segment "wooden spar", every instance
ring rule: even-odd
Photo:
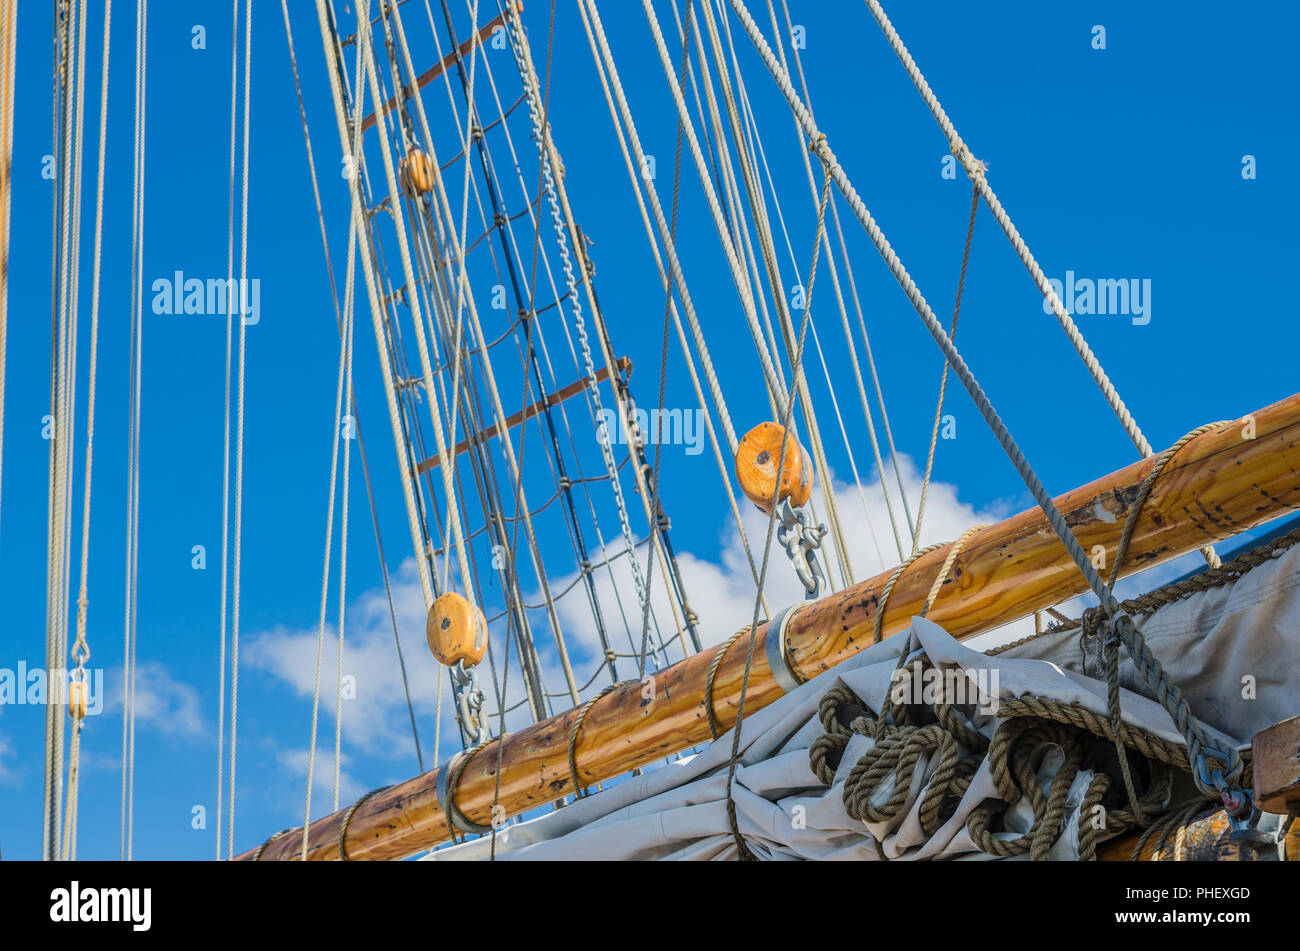
[[[508,430],[540,413],[547,408],[555,405],[579,393],[588,386],[588,380],[584,377],[543,398],[509,417],[505,421],[504,428]],[[499,425],[494,425],[480,432],[475,440],[463,440],[456,444],[451,454],[454,458],[466,451],[477,441],[483,442],[500,434],[503,427]],[[441,456],[437,454],[417,464],[416,472],[420,474],[440,466]],[[630,373],[632,364],[628,357],[620,357],[616,362],[618,369],[624,373]],[[609,378],[609,367],[603,367],[594,374],[598,383]]]
[[[1141,837],[1143,830],[1132,830],[1097,846],[1097,857],[1099,861],[1145,861],[1172,860],[1175,846],[1173,835],[1166,845],[1163,854],[1158,857],[1155,848],[1160,835],[1149,836],[1136,858],[1133,851]],[[1187,835],[1202,842],[1219,840],[1213,861],[1224,862],[1240,861],[1237,844],[1227,839],[1228,817],[1222,809],[1210,816],[1187,825]],[[1294,861],[1300,858],[1300,822],[1295,822],[1286,836],[1285,853],[1286,861]]]
[[[1218,430],[1190,440],[1165,467],[1138,518],[1123,575],[1147,568],[1300,508],[1300,397],[1299,393]],[[1084,580],[1037,508],[971,534],[928,616],[958,638],[967,638],[1085,592]],[[575,749],[579,776],[586,784],[605,780],[710,739],[703,705],[706,674],[719,648],[714,646],[654,674],[653,694],[638,681],[612,691],[590,707]],[[488,823],[495,800],[512,816],[571,793],[566,743],[579,710],[571,710],[489,743],[474,754],[464,769],[453,802],[471,822]],[[440,768],[371,795],[350,812],[345,848],[352,859],[397,859],[448,840],[452,836],[435,790]],[[893,572],[886,572],[798,610],[787,623],[786,652],[794,674],[804,682],[869,646],[879,593]],[[1086,552],[1100,546],[1113,558],[1127,512],[1154,461],[1148,458],[1058,497],[1055,502]],[[905,630],[919,609],[948,552],[946,546],[917,559],[894,585],[883,626],[885,637]],[[741,639],[722,658],[713,688],[716,717],[724,730],[733,724],[746,660],[746,640]],[[758,626],[745,712],[758,711],[783,696],[765,657],[766,622]],[[307,859],[338,859],[341,824],[348,811],[340,811],[310,824]],[[267,860],[300,858],[301,828],[268,844],[261,857]],[[494,800],[498,756],[501,763],[499,799]],[[237,857],[253,859],[256,849]]]
[[[471,50],[487,40],[497,28],[504,27],[506,14],[502,13],[488,23],[474,35],[462,43],[457,49],[447,55],[439,62],[419,76],[416,81],[416,90],[408,88],[404,91],[409,97],[440,76],[459,59],[469,54]],[[383,108],[371,113],[364,118],[361,128],[363,133],[374,126],[380,113],[386,115],[395,109],[397,102],[397,95],[384,102]],[[522,11],[522,5],[518,8]]]

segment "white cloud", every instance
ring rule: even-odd
[[[22,771],[6,761],[14,757],[15,753],[12,740],[6,735],[0,733],[0,785],[6,785],[11,786],[18,785]]]
[[[163,664],[155,661],[137,664],[134,692],[135,717],[137,725],[146,725],[164,734],[181,737],[193,737],[203,732],[203,723],[199,708],[199,698],[195,689],[187,683],[175,679]],[[124,673],[121,667],[106,671],[106,697],[103,714],[120,711],[123,705]]]
[[[334,812],[334,760],[331,741],[328,748],[318,747],[312,769],[312,819]],[[352,759],[344,752],[340,758],[338,802],[341,808],[356,800],[370,788],[360,783],[347,772],[347,766]],[[308,772],[309,756],[307,748],[282,750],[277,753],[277,761],[282,770],[305,781]]]

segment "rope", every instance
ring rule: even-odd
[[[810,320],[812,297],[822,237],[824,233],[826,208],[830,201],[830,177],[828,173],[824,178],[809,275],[809,284],[794,363],[794,385],[787,396],[782,417],[782,443],[777,457],[778,461],[774,484],[780,487],[782,478],[796,391],[803,374],[802,361],[807,330]],[[751,636],[748,641],[745,666],[732,740],[727,779],[727,814],[732,836],[741,860],[757,860],[739,829],[732,789],[740,750],[740,742],[743,714],[754,654],[755,638]],[[773,536],[776,520],[777,498],[775,490],[770,508],[764,552],[759,578],[758,589],[750,630],[756,632],[763,588],[772,547]],[[820,143],[815,141],[808,146],[815,149]]]
[[[740,637],[749,632],[750,628],[742,628],[727,639],[716,652],[706,674],[704,689],[704,707],[711,738],[714,742],[723,734],[716,717],[713,695],[715,681],[719,669],[728,650]]]
[[[351,397],[351,409],[372,523],[393,633],[399,669],[402,678],[405,697],[420,774],[424,772],[422,752],[410,693],[410,689],[392,595],[392,588],[383,548],[382,541],[356,401],[354,393]],[[318,217],[326,266],[339,334],[343,334],[343,320],[335,281],[318,181],[298,72],[291,24],[288,13],[287,0],[281,0],[282,11],[291,68],[294,78],[309,170]],[[439,677],[439,693],[443,681]]]
[[[293,831],[292,829],[284,829],[272,835],[259,846],[252,857],[252,861],[257,862],[262,860],[262,857],[267,849],[272,843]]]
[[[7,347],[7,319],[9,290],[8,275],[8,255],[10,231],[10,212],[12,181],[12,139],[16,66],[16,4],[6,4],[4,11],[4,39],[0,43],[0,84],[3,88],[3,94],[0,98],[0,249],[0,314],[0,475],[3,471],[3,433],[5,398],[5,375]]]
[[[227,633],[230,477],[231,398],[233,331],[233,300],[229,290],[233,288],[234,262],[234,230],[237,132],[238,38],[239,0],[232,0],[232,27],[229,142],[227,297],[224,392],[221,557],[221,583],[219,618],[219,657],[218,736],[216,815],[216,859],[220,862],[221,856],[224,799],[226,663]]]
[[[306,860],[316,750],[321,688],[321,676],[329,583],[340,442],[342,438],[339,425],[344,401],[346,366],[349,357],[351,326],[350,300],[345,300],[345,315],[339,353],[335,402],[329,428],[332,435],[331,459],[319,615],[314,672],[312,714],[306,780],[302,851],[303,860]],[[357,222],[352,220],[349,229],[348,284],[351,291],[355,259],[355,238]],[[338,677],[342,677],[342,638],[343,606],[341,602],[339,611],[340,637]],[[336,746],[334,791],[337,796],[338,776],[338,755]],[[341,713],[341,680],[335,722]],[[340,557],[346,552],[346,541],[341,540]],[[361,116],[359,96],[356,117]],[[342,524],[345,529],[347,519],[345,515]]]
[[[567,748],[567,758],[570,780],[573,791],[578,798],[585,798],[588,794],[582,785],[578,772],[576,761],[576,747],[579,734],[583,724],[592,707],[601,699],[618,688],[637,681],[629,680],[608,685],[592,698],[581,706],[570,730]]]
[[[984,167],[972,154],[960,137],[904,44],[877,0],[866,0],[867,5],[892,48],[949,142],[952,153],[959,160],[1011,243],[1036,284],[1049,303],[1060,325],[1132,441],[1143,456],[1152,455],[1152,449],[1098,361],[1069,315],[987,182]]]
[[[905,516],[911,531],[911,515],[883,391],[869,339],[860,297],[837,206],[833,203],[831,207],[831,221],[835,231],[866,357],[881,415],[883,428]],[[832,280],[840,306],[846,341],[876,466],[900,561],[904,554],[885,472],[885,465],[862,377],[861,367],[841,297],[837,273],[828,250]],[[811,98],[799,48],[792,47],[793,58],[805,101],[811,110]],[[774,26],[774,36],[784,67],[785,55],[780,29],[775,24],[775,13],[769,0],[768,7]],[[793,36],[793,27],[787,4],[782,0],[782,7],[787,33]],[[803,135],[796,120],[794,126],[796,135]],[[880,556],[882,567],[885,558]]]
[[[339,860],[345,862],[351,861],[347,853],[346,840],[351,819],[357,810],[370,798],[393,787],[384,786],[369,791],[364,794],[349,807],[341,820],[338,841]],[[305,849],[303,855],[305,862],[306,856]]]
[[[919,498],[914,528],[913,551],[918,545],[933,468],[950,366],[945,358],[938,395],[925,468]],[[973,190],[969,220],[959,274],[951,324],[948,332],[950,339],[955,339],[958,320],[979,204],[978,188]]]
[[[232,562],[231,616],[231,682],[229,779],[227,856],[233,855],[235,817],[234,810],[236,783],[237,723],[239,664],[239,637],[242,540],[245,375],[247,323],[244,314],[243,289],[247,286],[248,244],[248,181],[250,146],[251,70],[251,0],[245,3],[243,132],[242,139],[240,271],[241,313],[239,328],[234,509],[234,552]]]
[[[144,195],[144,154],[147,42],[147,0],[137,0],[133,201],[133,279],[132,388],[129,415],[127,568],[124,631],[124,665],[125,691],[123,728],[122,808],[121,812],[122,858],[129,861],[132,857],[133,844],[135,696],[136,611],[138,569],[140,421],[142,366],[143,297]]]
[[[1051,498],[929,306],[882,233],[820,133],[745,6],[743,0],[730,0],[753,43],[807,134],[813,139],[819,157],[938,345],[956,373],[1063,544],[1100,601],[1116,619],[1119,634],[1141,674],[1203,762],[1214,760],[1224,763],[1223,782],[1234,783],[1240,778],[1241,760],[1237,752],[1212,739],[1192,713],[1180,690],[1169,679],[1128,616],[1117,616],[1118,602],[1091,564]],[[1197,776],[1198,787],[1205,793],[1209,787]]]
[[[84,467],[81,557],[76,640],[72,651],[77,671],[82,671],[91,654],[86,638],[88,595],[89,532],[91,509],[93,442],[96,394],[102,236],[110,46],[111,0],[105,0],[101,82],[96,203],[94,237],[91,315],[90,359],[88,378],[86,437],[86,455]],[[68,773],[66,814],[64,822],[64,861],[76,858],[77,813],[79,789],[79,763],[81,718],[75,718]],[[0,427],[4,423],[0,411]]]
[[[655,238],[655,234],[642,192],[642,179],[636,172],[611,88],[584,6],[580,4],[579,9],[610,114],[624,159],[624,163],[661,281],[666,292],[675,278],[670,276]],[[737,532],[752,576],[757,584],[758,571],[744,526],[732,481],[731,464],[723,455],[712,415],[706,411],[703,415],[706,429]],[[737,444],[725,407],[725,399],[713,373],[707,345],[701,334],[694,337],[700,349],[701,360],[714,402],[724,426],[724,435],[730,448]],[[672,305],[673,320],[696,398],[701,408],[707,407],[703,389],[676,304]],[[654,201],[653,188],[646,184],[646,190]]]

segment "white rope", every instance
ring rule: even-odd
[[[773,296],[784,326],[793,332],[793,322],[785,296],[774,244],[774,239],[759,176],[759,162],[767,174],[777,215],[797,279],[799,275],[799,266],[789,239],[783,213],[767,161],[755,119],[749,107],[747,92],[731,38],[729,26],[723,17],[736,85],[736,94],[733,94],[720,40],[710,4],[706,2],[704,12],[719,70],[719,76],[732,125],[747,189],[772,282]],[[809,434],[810,447],[817,467],[823,474],[820,488],[844,586],[852,585],[854,578],[850,555],[839,515],[818,416],[814,409],[806,374],[801,383],[800,400]],[[809,327],[821,363],[855,477],[856,465],[843,423],[814,320],[810,316]],[[814,197],[814,208],[821,208]],[[826,241],[823,229],[820,240]]]
[[[132,337],[133,369],[129,432],[127,546],[124,663],[123,762],[122,797],[122,858],[129,861],[133,854],[133,824],[134,808],[136,610],[137,606],[139,515],[139,477],[144,309],[143,291],[144,219],[144,148],[146,123],[147,0],[137,0],[133,204],[133,253],[132,314],[134,325]]]
[[[860,363],[849,322],[837,268],[828,243],[826,257],[844,331],[848,354],[865,420],[881,489],[900,561],[904,558],[903,546],[896,519],[877,432],[865,387]],[[854,279],[851,259],[848,255],[836,203],[831,204],[832,223],[838,237],[850,294],[854,304],[879,402],[904,509],[911,530],[910,514],[889,426],[888,415],[867,336],[860,300]],[[781,39],[781,32],[776,23],[775,12],[769,0],[768,7],[774,28],[774,37],[782,65],[786,65],[784,44]],[[798,49],[791,48],[805,101],[810,105],[807,83]],[[816,186],[807,152],[800,149],[810,186],[811,197],[816,200]],[[803,135],[798,122],[792,118],[796,139],[802,144]],[[782,0],[788,29],[790,25],[788,10]],[[884,561],[877,542],[877,555]]]
[[[735,525],[753,577],[757,585],[759,573],[744,526],[733,485],[732,463],[724,456],[711,415],[707,411],[707,403],[676,302],[670,301],[670,308],[681,348],[699,405],[703,409],[706,428]],[[642,193],[643,179],[637,174],[602,60],[599,55],[585,10],[580,3],[579,11],[582,15],[598,74],[623,156],[625,165],[663,288],[666,293],[672,284],[658,245]],[[707,376],[710,366],[707,345],[701,353]],[[715,398],[715,408],[722,395],[720,389],[713,390],[716,376],[710,386]],[[734,454],[734,431],[727,437],[730,453]]]
[[[568,248],[568,238],[558,196],[558,187],[550,153],[549,122],[543,127],[542,106],[537,74],[524,52],[526,42],[516,7],[511,2],[509,22],[515,33],[514,49],[527,98],[534,137],[537,141],[544,183],[569,297],[569,306],[579,338],[588,390],[598,415],[602,408],[590,342],[587,334],[574,271]],[[634,551],[635,545],[620,482],[615,477],[611,482],[624,541],[630,551]],[[629,561],[638,598],[643,614],[648,611],[649,597],[644,576],[637,558],[632,554]],[[598,428],[598,438],[607,472],[617,472],[611,445],[612,434],[603,426]],[[651,514],[652,547],[657,544],[658,535]],[[625,410],[620,404],[620,415],[626,420]],[[644,476],[638,471],[639,485]],[[607,354],[606,363],[612,368]],[[649,496],[643,490],[643,499]]]
[[[241,315],[239,326],[236,425],[235,445],[236,449],[234,503],[234,549],[232,561],[231,606],[231,664],[229,790],[227,813],[227,856],[233,856],[234,849],[237,743],[237,721],[239,674],[239,640],[242,539],[245,375],[247,322],[245,294],[248,268],[248,232],[251,78],[251,0],[246,0],[245,9],[241,199],[240,277]]]
[[[232,27],[229,144],[227,299],[225,351],[222,505],[221,528],[221,569],[219,621],[219,668],[217,782],[215,826],[216,860],[221,861],[225,790],[224,775],[226,748],[225,741],[225,720],[228,585],[229,579],[229,529],[231,400],[233,333],[234,226],[237,130],[238,36],[239,0],[232,0]]]
[[[987,181],[983,164],[975,158],[960,136],[878,1],[865,0],[869,9],[948,141],[952,152],[960,162],[1045,299],[1069,340],[1131,440],[1143,457],[1151,457],[1154,451],[1055,291]],[[1209,565],[1218,567],[1219,559],[1212,545],[1199,550]]]
[[[785,386],[777,371],[758,323],[754,295],[738,256],[712,183],[698,138],[651,2],[641,1],[677,111],[721,243],[757,350],[770,398],[778,401],[785,396]],[[622,89],[595,5],[591,3],[591,23],[612,82],[612,86],[635,150],[639,166],[645,168],[645,159]],[[679,290],[698,348],[704,337],[685,286],[684,277],[679,280]],[[666,229],[661,224],[660,231],[676,281],[680,271],[676,253]],[[647,181],[646,186],[658,223],[663,216],[654,188]],[[726,415],[724,426],[728,433],[728,442],[734,454],[737,444],[729,419]],[[710,363],[705,366],[711,389],[718,385]]]
[[[60,168],[56,220],[56,304],[55,347],[52,359],[51,424],[48,522],[46,636],[46,669],[60,669],[66,652],[67,529],[69,516],[71,461],[69,456],[74,417],[70,410],[70,378],[75,375],[75,340],[69,312],[70,259],[78,257],[72,249],[75,132],[73,123],[76,107],[78,57],[72,38],[76,28],[76,6],[68,6],[65,15],[57,18],[57,88]],[[59,713],[59,688],[51,685],[45,715],[44,857],[55,859],[61,854],[64,725]]]
[[[87,599],[94,423],[95,417],[102,237],[110,47],[111,0],[105,1],[101,88],[92,282],[90,356],[88,384],[85,461],[84,465],[81,555],[76,640],[73,650],[73,658],[77,669],[82,671],[90,653],[86,637],[88,598]],[[79,764],[81,717],[76,717],[74,722],[68,774],[66,813],[64,824],[64,861],[76,858],[77,813],[79,787]]]
[[[576,703],[577,687],[559,619],[541,560],[535,531],[522,485],[522,473],[506,421],[506,417],[490,359],[485,358],[489,350],[472,293],[464,297],[479,350],[484,356],[482,363],[485,385],[497,425],[502,434],[500,444],[504,451],[511,483],[517,489],[520,512],[530,547],[534,570],[542,586],[548,617],[557,646],[557,651],[570,693]],[[431,138],[429,147],[435,174],[434,194],[440,211],[450,226],[445,237],[455,258],[461,258],[465,252],[458,240],[454,226],[455,221],[438,168],[439,164]],[[399,206],[394,211],[398,227],[399,250],[406,246],[405,222]],[[412,309],[417,326],[417,340],[425,339],[418,305],[413,302]],[[381,136],[391,191],[395,186],[387,150],[387,139]],[[451,476],[449,464],[441,468],[449,499],[456,499],[450,488]],[[409,255],[403,255],[403,266],[409,284],[415,285],[409,264]],[[421,357],[428,375],[427,351],[422,351]],[[450,459],[443,448],[439,448],[441,458]],[[433,394],[431,376],[425,386]],[[462,573],[468,578],[469,572],[466,566]]]
[[[16,3],[6,3],[3,8],[4,26],[3,36],[0,40],[0,82],[3,86],[3,94],[0,98],[0,475],[3,471],[3,434],[5,414],[5,376],[7,345],[8,280],[8,257],[10,225],[12,150],[12,138],[16,68]]]
[[[390,201],[390,210],[394,219],[405,286],[413,292],[416,284],[402,206],[401,194],[389,139],[379,123],[381,150]],[[433,424],[436,448],[441,458],[450,459],[442,417],[435,395],[432,366],[418,295],[410,292],[408,301],[415,329],[423,382],[428,398],[429,414]],[[446,504],[465,592],[473,600],[473,590],[468,580],[471,576],[451,465],[439,466],[442,478]],[[373,48],[367,0],[358,0],[358,36],[362,40],[358,48],[364,59],[372,99],[381,113],[386,111],[372,52]],[[429,599],[426,609],[433,605]]]

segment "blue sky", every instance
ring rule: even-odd
[[[978,5],[943,2],[886,8],[969,146],[990,165],[990,181],[1048,275],[1150,280],[1150,323],[1081,313],[1077,321],[1153,444],[1161,448],[1204,421],[1237,417],[1295,392],[1295,306],[1288,295],[1298,248],[1291,90],[1299,14],[1291,4],[1258,4],[1228,19],[1208,3],[1006,2]],[[249,329],[236,852],[302,819],[311,671],[300,663],[317,625],[338,345],[279,4],[254,4],[249,273],[262,280],[261,321]],[[224,319],[145,314],[142,455],[135,857],[204,859],[214,855]],[[969,183],[940,176],[947,145],[863,4],[792,2],[792,16],[806,31],[805,63],[817,115],[838,157],[938,315],[949,316],[970,198]],[[49,15],[44,4],[20,8],[0,569],[0,668],[43,665],[48,444],[40,434],[49,399],[50,184],[40,173],[51,144]],[[91,666],[105,668],[110,702],[84,733],[79,855],[114,859],[119,853],[120,688],[128,377],[133,9],[118,0],[113,32],[101,341],[89,587]],[[986,209],[980,209],[958,340],[967,359],[1050,490],[1059,493],[1133,461],[1135,453]],[[150,5],[145,278],[225,274],[231,9],[208,1]],[[574,4],[557,4],[550,112],[575,214],[594,243],[598,290],[617,350],[638,365],[632,384],[641,406],[655,403],[664,300]],[[344,665],[358,677],[360,697],[344,714],[343,800],[416,773],[364,492],[354,456],[347,627],[357,639]],[[665,447],[661,488],[709,643],[725,638],[749,616],[724,496],[712,458]],[[355,386],[428,765],[431,757],[433,662],[423,644],[419,595],[365,297],[358,306]],[[875,252],[841,208],[899,450],[923,461],[941,358]],[[693,169],[685,166],[679,248],[738,430],[767,416],[757,364]],[[963,392],[949,385],[958,438],[939,444],[934,539],[1029,506],[1027,493]],[[601,12],[663,197],[669,193],[676,118],[639,4],[604,2]],[[37,858],[40,848],[42,710],[0,706],[0,848],[6,858]],[[294,0],[289,4],[337,271],[346,248],[347,204],[313,5]],[[740,48],[741,62],[800,262],[812,247],[813,213],[789,115],[750,49]],[[827,281],[820,278],[814,313],[860,468],[872,468]],[[690,408],[694,396],[674,341],[664,405]],[[96,81],[86,108],[88,142],[96,133],[100,22],[94,18],[87,52]],[[406,15],[419,70],[436,60],[420,9]],[[524,11],[539,69],[544,68],[547,3]],[[834,476],[849,479],[847,456],[832,417],[822,419]],[[317,773],[332,773],[333,719],[323,711]],[[508,51],[488,51],[496,76],[517,95]],[[829,404],[819,366],[811,381],[820,409]],[[208,571],[191,568],[193,545],[207,546]],[[316,787],[313,815],[329,810],[329,787]],[[191,48],[194,25],[206,26],[206,50]],[[208,809],[207,829],[191,828],[195,805]],[[445,728],[439,760],[460,746]],[[1105,26],[1106,49],[1093,49],[1093,26]],[[469,20],[464,4],[452,3],[463,36]],[[1256,179],[1242,178],[1245,155],[1255,156]]]

